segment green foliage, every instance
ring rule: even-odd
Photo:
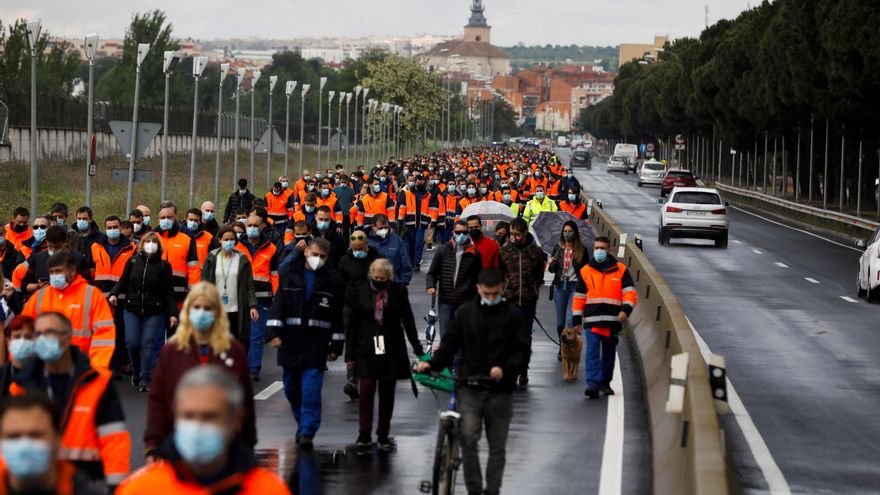
[[[19,19],[7,27],[0,21],[0,99],[12,108],[27,105],[30,98],[30,88],[31,56],[26,31],[26,21]],[[44,28],[38,41],[37,54],[37,93],[42,96],[51,96],[66,97],[70,95],[77,77],[79,58],[75,52],[66,50],[66,45],[56,45],[49,51],[49,34]]]
[[[598,46],[560,45],[528,46],[521,43],[510,47],[501,47],[510,57],[512,68],[523,68],[539,63],[551,65],[558,65],[566,63],[583,64],[591,64],[596,60],[602,60],[601,65],[607,70],[617,70],[619,63],[619,51],[617,46]]]

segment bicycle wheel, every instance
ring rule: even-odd
[[[454,492],[454,488],[456,476],[456,456],[457,450],[455,445],[454,428],[453,422],[447,419],[440,422],[434,460],[432,490],[433,495],[450,495]]]

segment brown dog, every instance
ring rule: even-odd
[[[578,376],[578,372],[581,356],[584,346],[584,342],[581,336],[582,330],[575,328],[565,328],[562,332],[560,339],[562,359],[563,377],[565,381],[577,380]]]

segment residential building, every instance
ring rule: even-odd
[[[656,48],[662,48],[668,41],[668,36],[662,35],[655,35],[653,44],[641,44],[621,43],[619,46],[619,61],[620,65],[635,60],[643,58],[646,54],[655,55],[657,54],[652,51]]]
[[[491,45],[491,28],[488,24],[484,15],[484,8],[482,0],[473,0],[471,7],[471,15],[468,23],[464,28],[463,38],[443,42],[424,52],[420,57],[424,66],[430,69],[443,70],[452,73],[467,73],[473,76],[487,78],[510,74],[510,58],[503,50]]]

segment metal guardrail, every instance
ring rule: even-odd
[[[612,240],[612,253],[621,254],[619,260],[627,265],[633,278],[639,298],[638,303],[630,318],[632,337],[641,366],[652,441],[653,494],[726,494],[733,491],[735,476],[725,458],[725,447],[718,414],[724,407],[713,399],[708,367],[699,350],[696,338],[676,297],[641,249],[640,239],[627,235],[610,218],[597,201],[591,202],[590,217],[594,232]]]
[[[798,212],[814,216],[865,229],[873,232],[880,226],[880,222],[876,222],[844,213],[829,210],[801,204],[762,193],[718,183],[714,184],[717,189],[764,202]]]

